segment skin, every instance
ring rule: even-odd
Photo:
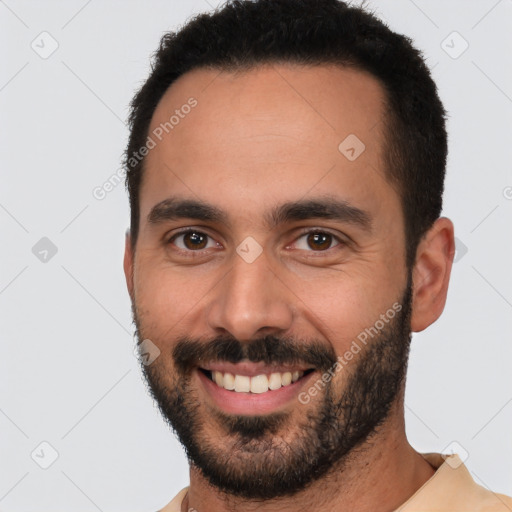
[[[181,76],[164,95],[153,116],[150,132],[193,96],[199,104],[148,153],[140,195],[140,229],[134,252],[127,234],[124,266],[129,294],[135,300],[147,339],[166,339],[160,356],[170,360],[174,341],[185,334],[199,339],[228,333],[242,341],[267,334],[286,335],[322,340],[342,356],[359,333],[376,322],[402,294],[406,284],[404,222],[399,195],[385,178],[382,155],[384,94],[381,86],[369,73],[332,66],[303,67],[282,64],[262,66],[241,74],[198,69]],[[402,389],[386,422],[368,445],[358,450],[343,473],[322,479],[291,498],[257,503],[224,496],[191,466],[190,489],[181,509],[198,511],[345,510],[363,511],[392,510],[402,504],[432,476],[435,470],[409,445],[405,433]],[[412,331],[419,332],[435,322],[444,309],[454,251],[453,225],[449,219],[439,218],[419,244],[413,275]],[[280,225],[269,231],[263,216],[276,204],[326,195],[343,200],[368,213],[372,221],[370,232],[350,223],[323,219],[309,219]],[[186,219],[150,224],[147,218],[153,206],[171,196],[204,200],[225,211],[231,225]],[[194,227],[211,237],[208,247],[199,254],[179,254],[176,245],[167,243],[172,234],[182,227]],[[320,251],[310,247],[300,228],[320,228],[351,242]],[[337,147],[350,134],[356,134],[367,148],[355,161],[349,161]],[[264,250],[253,263],[246,263],[235,250],[248,235],[254,238]],[[292,416],[287,428],[291,429],[307,408],[319,403],[314,397],[307,406],[293,400],[284,407]],[[212,419],[207,428],[213,439],[221,428]],[[197,382],[197,392],[203,401],[210,400]],[[332,382],[340,389],[344,385],[340,374]],[[183,237],[174,243],[185,250]]]

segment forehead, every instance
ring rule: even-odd
[[[302,66],[286,64],[264,65],[244,72],[231,72],[207,69],[194,70],[180,77],[167,91],[155,110],[148,133],[155,143],[146,158],[146,168],[141,190],[141,218],[147,215],[150,208],[170,195],[192,196],[219,204],[228,203],[243,210],[255,208],[267,201],[292,200],[305,197],[310,193],[331,193],[338,191],[344,200],[372,201],[377,197],[395,193],[384,178],[382,152],[383,132],[384,92],[379,82],[366,72],[335,66]]]

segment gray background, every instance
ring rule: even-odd
[[[92,193],[120,169],[120,160],[127,138],[127,104],[149,71],[149,58],[164,31],[177,28],[190,15],[218,5],[211,0],[149,1],[28,1],[0,0],[1,65],[0,70],[1,145],[0,150],[0,328],[2,347],[0,371],[0,511],[153,511],[167,503],[188,481],[187,465],[181,449],[146,392],[133,350],[130,305],[122,271],[123,242],[129,214],[124,185],[118,185],[100,201]],[[458,251],[445,312],[439,321],[423,333],[414,336],[406,400],[407,433],[413,446],[420,451],[468,452],[466,463],[476,481],[498,492],[512,494],[512,387],[510,373],[512,357],[512,242],[512,167],[511,120],[512,114],[511,37],[512,1],[375,0],[368,4],[394,29],[410,36],[425,53],[449,115],[450,150],[444,214],[455,221]],[[46,470],[39,466],[51,463],[54,449],[59,456]]]

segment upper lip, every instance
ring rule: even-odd
[[[292,365],[267,365],[262,362],[257,363],[247,362],[234,363],[226,362],[213,362],[202,366],[199,368],[210,371],[218,371],[222,373],[230,373],[234,375],[241,375],[251,377],[264,374],[269,375],[272,373],[280,373],[300,371],[306,371],[313,368],[298,364]]]

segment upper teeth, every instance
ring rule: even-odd
[[[296,381],[305,374],[303,371],[299,371],[279,373],[272,373],[268,376],[263,374],[252,377],[241,375],[234,375],[228,372],[224,373],[217,371],[212,371],[212,380],[220,387],[237,392],[265,393],[269,390],[276,390],[283,386],[287,386]]]

